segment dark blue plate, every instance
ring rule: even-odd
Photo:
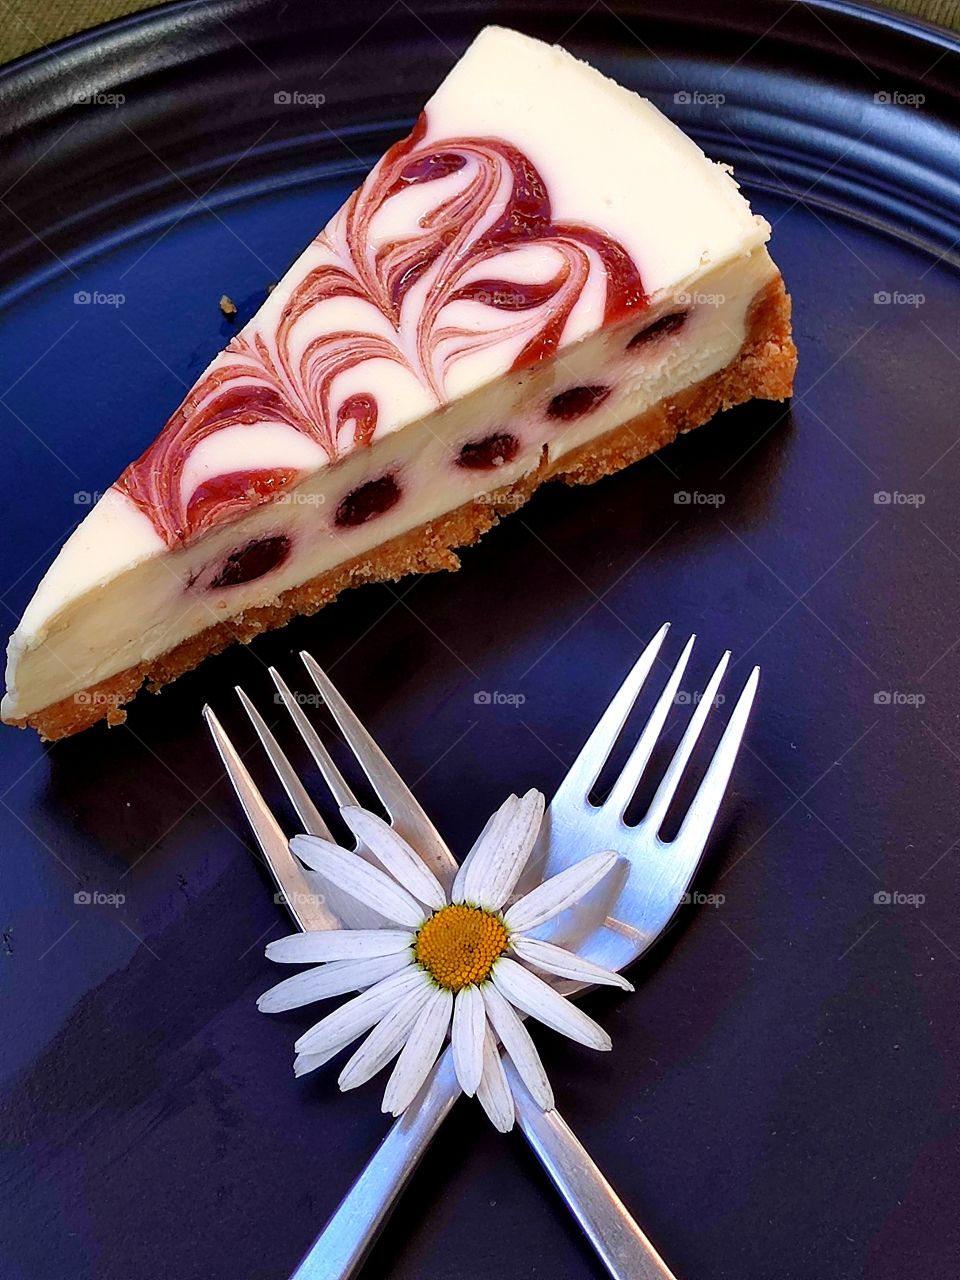
[[[616,1046],[601,1058],[545,1032],[539,1037],[562,1109],[677,1273],[702,1280],[923,1279],[960,1273],[957,1212],[958,766],[960,762],[960,567],[958,43],[947,35],[851,4],[593,4],[349,4],[222,2],[172,5],[65,42],[0,71],[4,621],[10,630],[61,539],[158,427],[233,328],[216,305],[227,292],[245,317],[390,140],[395,139],[479,26],[492,18],[562,42],[654,100],[736,170],[755,206],[774,223],[773,249],[794,296],[801,373],[792,407],[756,404],[734,411],[652,459],[590,489],[546,491],[465,555],[463,572],[354,591],[321,614],[223,656],[132,710],[128,725],[43,748],[33,735],[2,731],[2,1274],[5,1280],[281,1280],[330,1213],[385,1129],[375,1085],[340,1098],[332,1068],[295,1083],[291,1044],[312,1016],[260,1017],[253,998],[276,978],[261,951],[289,927],[257,862],[199,715],[208,699],[246,748],[252,746],[232,685],[272,706],[267,661],[305,687],[296,652],[307,646],[328,669],[459,851],[509,789],[535,784],[550,793],[641,645],[663,620],[703,638],[685,691],[693,697],[724,646],[765,672],[755,719],[698,889],[723,901],[690,908],[637,974],[637,994],[591,997]],[[475,1105],[460,1104],[369,1262],[370,1277],[595,1277],[599,1269],[520,1140],[492,1134]]]

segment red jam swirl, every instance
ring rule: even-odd
[[[501,344],[513,354],[503,369],[519,370],[554,356],[573,311],[591,277],[603,276],[603,325],[615,324],[644,307],[646,298],[639,271],[622,244],[596,227],[554,219],[547,183],[530,159],[503,139],[466,137],[427,142],[428,120],[424,112],[409,137],[393,146],[314,243],[315,264],[291,291],[274,330],[263,331],[255,317],[192,389],[156,440],[122,475],[116,485],[145,513],[168,546],[188,543],[224,520],[232,520],[296,483],[303,473],[288,469],[226,474],[185,495],[180,486],[187,458],[205,440],[228,427],[282,424],[316,442],[331,461],[374,440],[382,407],[377,398],[374,369],[362,375],[361,389],[343,399],[342,377],[372,361],[390,361],[410,371],[440,406],[448,402],[448,375],[458,360]],[[336,298],[357,300],[378,314],[376,324],[320,333],[305,342],[293,334],[299,321],[323,303]],[[389,202],[424,184],[436,184],[436,201],[403,235],[386,241],[372,233],[372,223]],[[544,247],[547,278],[528,284],[510,280],[510,255],[532,243]],[[482,304],[490,314],[486,327],[459,322],[452,303]]]
[[[194,490],[187,507],[187,518],[194,525],[208,525],[216,523],[221,516],[221,512],[228,513],[239,504],[251,506],[276,499],[297,477],[298,471],[288,468],[232,472],[213,476],[201,482]]]

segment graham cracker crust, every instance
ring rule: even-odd
[[[368,582],[396,580],[407,574],[459,569],[460,563],[454,549],[472,544],[504,515],[524,504],[541,483],[556,478],[568,484],[591,483],[653,453],[684,433],[710,420],[718,411],[754,398],[781,400],[790,396],[797,357],[790,326],[791,303],[779,274],[755,296],[747,315],[747,336],[736,358],[723,369],[601,437],[542,467],[514,484],[465,505],[281,594],[272,604],[255,607],[187,639],[165,655],[137,665],[12,723],[18,727],[34,727],[46,741],[70,736],[103,719],[114,726],[127,718],[122,705],[133,699],[144,683],[154,692],[234,642],[248,643],[262,631],[281,626],[296,616],[313,614],[347,588]]]

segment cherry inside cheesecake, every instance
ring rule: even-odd
[[[145,682],[160,686],[224,646],[322,606],[349,584],[458,565],[454,549],[471,542],[546,480],[592,481],[652,452],[732,403],[790,395],[795,364],[788,296],[767,248],[770,227],[752,213],[726,168],[713,163],[654,107],[559,49],[500,28],[486,29],[431,98],[410,135],[392,148],[281,280],[257,314],[207,368],[151,446],[129,467],[72,535],[47,573],[10,642],[3,719],[54,738],[124,715],[122,707]]]

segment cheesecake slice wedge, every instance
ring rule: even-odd
[[[9,644],[3,719],[58,739],[102,719],[117,723],[142,684],[159,687],[226,646],[323,606],[349,585],[459,565],[454,548],[470,543],[548,479],[590,482],[650,453],[732,404],[790,395],[795,364],[788,296],[766,246],[771,228],[751,211],[732,178],[651,105],[563,51],[502,28],[482,31],[425,107],[410,136],[394,145],[274,289],[261,309],[207,368],[151,446],[129,467],[70,537],[38,588]]]

